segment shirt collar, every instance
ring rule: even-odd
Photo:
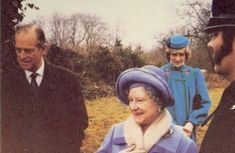
[[[42,57],[41,61],[42,59],[42,64],[36,72],[38,75],[38,76],[43,77],[45,67],[45,63]],[[34,72],[28,71],[30,70],[25,70],[26,77],[29,78],[30,78],[30,75]]]

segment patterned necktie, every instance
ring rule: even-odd
[[[33,89],[37,89],[38,87],[38,85],[36,81],[36,77],[39,75],[36,73],[32,73],[31,76],[31,85]]]

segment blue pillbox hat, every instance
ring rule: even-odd
[[[181,49],[187,47],[190,43],[190,41],[187,37],[179,35],[174,35],[176,36],[172,36],[167,39],[166,44],[168,48],[177,49]]]

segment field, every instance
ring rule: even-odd
[[[83,147],[82,145],[81,152],[84,153],[94,153],[98,148],[110,127],[115,123],[117,123],[126,119],[129,114],[129,113],[126,107],[118,101],[116,97],[106,97],[108,98],[103,98],[92,101],[86,101],[86,104],[89,117],[89,126],[87,130],[86,131],[86,136],[83,142]],[[210,97],[212,101],[212,107],[210,110],[210,112],[214,110],[216,107],[221,97],[223,90],[223,88],[215,88],[209,90]],[[200,145],[202,139],[208,126],[209,125],[207,125],[202,128],[200,127],[198,128],[197,137],[197,143]]]

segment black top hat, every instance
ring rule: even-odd
[[[235,0],[213,0],[212,5],[212,17],[210,17],[209,21],[206,28],[205,29],[206,32],[209,33],[217,31],[227,27],[234,27],[235,29]]]

